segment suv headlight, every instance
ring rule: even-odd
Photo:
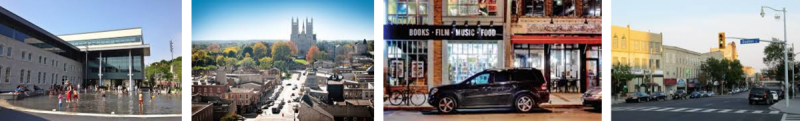
[[[438,89],[436,88],[432,88],[429,94],[431,95],[435,95],[438,91]]]

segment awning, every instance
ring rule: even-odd
[[[600,36],[552,36],[532,35],[512,35],[511,39],[511,43],[514,44],[602,44],[602,37]]]

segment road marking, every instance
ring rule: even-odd
[[[652,107],[654,108],[643,109],[640,111],[648,111],[657,109],[661,109],[658,107]]]
[[[781,112],[779,111],[771,111],[768,113],[773,114],[777,114]]]
[[[688,110],[685,112],[695,112],[703,109],[699,108],[695,108],[697,109]]]
[[[711,112],[715,110],[718,110],[716,109],[708,109],[704,111],[701,112]]]
[[[671,110],[672,112],[676,112],[687,109],[689,108],[678,108],[680,109]]]
[[[796,114],[792,114],[784,113],[783,118],[782,116],[782,121],[800,121],[800,115]]]
[[[675,109],[673,108],[661,108],[663,109],[655,110],[656,111],[664,111],[672,109]]]
[[[753,112],[751,113],[763,113],[763,111],[759,110],[757,110]]]
[[[731,111],[731,109],[725,109],[718,112],[725,113]]]
[[[734,113],[743,113],[747,111],[748,110],[739,110]]]

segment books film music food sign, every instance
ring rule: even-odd
[[[503,34],[503,25],[384,25],[384,39],[405,39],[426,40],[430,39],[439,40],[502,40]]]

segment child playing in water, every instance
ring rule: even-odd
[[[63,94],[60,94],[59,92],[58,99],[58,107],[61,108],[62,104]]]
[[[143,96],[141,92],[139,94],[139,104],[142,105],[143,103]]]

